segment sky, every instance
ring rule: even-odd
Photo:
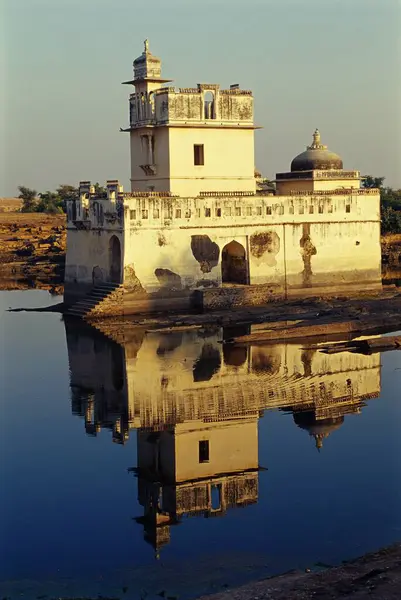
[[[129,135],[118,130],[128,125],[128,99],[131,88],[120,83],[132,77],[132,61],[142,53],[144,39],[148,37],[151,52],[162,59],[162,76],[173,79],[176,87],[193,87],[200,82],[219,83],[224,87],[237,82],[243,89],[252,89],[255,100],[255,122],[264,128],[255,132],[256,166],[265,177],[274,178],[276,172],[287,170],[293,157],[304,150],[311,141],[314,128],[319,127],[323,143],[342,156],[345,168],[360,170],[364,174],[386,177],[386,185],[401,188],[401,0],[149,0],[0,0],[0,197],[17,195],[17,185],[26,185],[41,192],[65,184],[77,185],[79,180],[104,181],[117,178],[129,189]]]

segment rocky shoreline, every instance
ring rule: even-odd
[[[367,554],[353,561],[348,561],[337,567],[332,567],[316,573],[310,572],[292,572],[260,581],[212,595],[203,596],[198,600],[309,600],[313,599],[326,600],[337,600],[341,598],[351,598],[355,600],[363,600],[367,598],[374,600],[399,600],[401,593],[401,544],[397,544],[382,549],[377,552]]]
[[[43,289],[55,294],[63,294],[63,289],[66,243],[66,227],[64,215],[47,215],[35,213],[15,213],[11,211],[0,213],[0,289],[10,290],[36,288]]]

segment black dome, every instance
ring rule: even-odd
[[[316,170],[343,169],[343,162],[340,156],[326,148],[328,147],[323,145],[320,142],[320,134],[318,130],[316,130],[313,136],[313,143],[303,152],[294,158],[291,164],[291,172]]]

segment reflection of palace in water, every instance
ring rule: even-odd
[[[366,399],[377,397],[380,391],[380,354],[364,355],[347,352],[331,354],[304,348],[302,344],[271,344],[242,347],[221,343],[221,329],[213,329],[147,333],[137,328],[127,328],[114,340],[90,326],[76,326],[66,322],[66,327],[71,379],[73,413],[84,417],[86,433],[94,436],[103,428],[111,429],[114,442],[125,443],[131,428],[137,429],[138,502],[144,507],[144,516],[135,519],[144,526],[145,539],[158,549],[169,541],[170,527],[184,516],[201,515],[208,517],[222,515],[230,508],[243,506],[258,501],[258,420],[265,410],[274,408],[292,412],[295,424],[309,432],[319,449],[328,435],[342,424],[346,415],[359,412]],[[232,331],[222,330],[224,339],[232,337]]]

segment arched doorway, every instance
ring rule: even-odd
[[[222,282],[227,283],[248,284],[248,272],[245,248],[239,243],[235,241],[232,241],[224,247],[222,253]]]
[[[110,275],[110,281],[116,283],[121,283],[121,247],[119,239],[114,235],[110,238],[109,247],[109,253]]]

